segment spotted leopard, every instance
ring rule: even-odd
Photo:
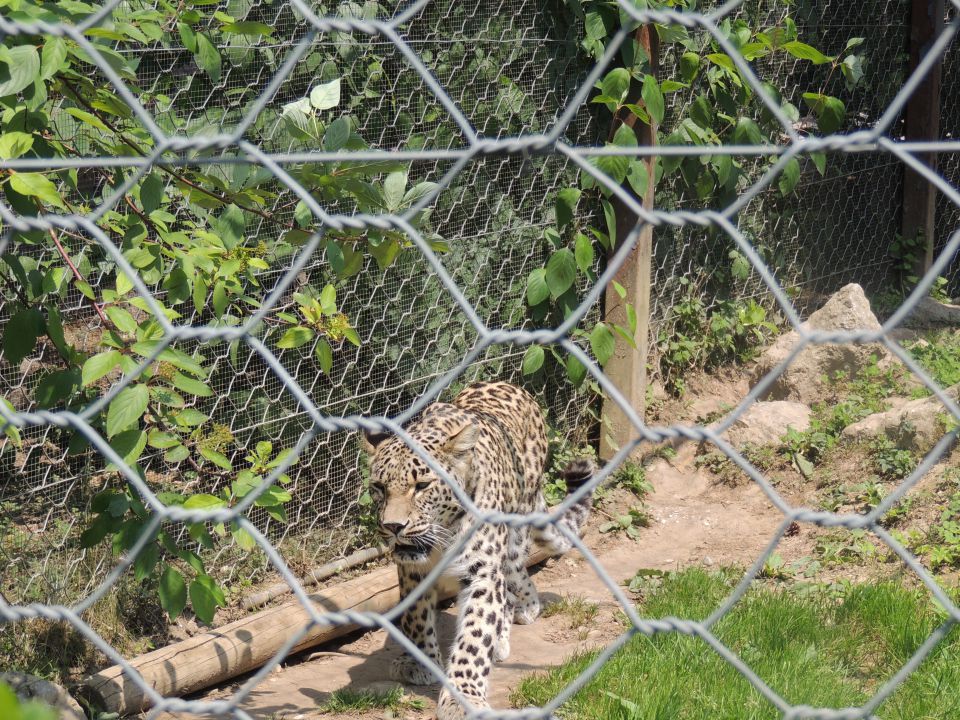
[[[479,509],[515,513],[545,511],[542,487],[548,447],[542,412],[533,397],[520,388],[501,382],[468,385],[451,403],[434,403],[405,431],[447,472]],[[453,559],[445,573],[460,578],[459,618],[445,673],[453,685],[475,708],[488,708],[487,691],[492,664],[509,656],[510,621],[528,625],[540,615],[540,600],[525,567],[533,539],[557,555],[570,550],[571,540],[554,525],[538,528],[483,524]],[[371,456],[370,490],[378,509],[380,531],[392,546],[403,598],[413,591],[448,549],[458,545],[475,520],[460,503],[448,484],[429,468],[425,460],[395,436],[366,434],[363,447]],[[436,590],[430,588],[400,618],[401,631],[434,663],[443,668],[436,628]],[[432,684],[438,679],[414,658],[404,654],[395,661],[390,672],[395,680],[417,684]],[[592,504],[588,496],[571,506],[556,524],[578,536]],[[579,487],[594,474],[593,462],[580,459],[569,464],[564,472],[569,491]],[[463,718],[465,710],[446,688],[440,694],[437,716],[441,720]]]

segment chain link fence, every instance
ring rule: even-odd
[[[309,604],[294,575],[368,543],[370,522],[356,450],[357,428],[384,428],[405,436],[401,426],[439,394],[481,377],[524,381],[521,367],[528,345],[554,345],[588,368],[592,385],[621,405],[639,434],[589,484],[548,515],[509,517],[467,506],[478,522],[545,523],[608,477],[639,442],[685,436],[712,441],[757,482],[786,517],[780,532],[722,608],[704,622],[644,620],[577,537],[571,538],[622,605],[633,626],[537,717],[554,712],[632,633],[695,633],[731,663],[787,717],[867,717],[960,617],[960,612],[920,564],[877,523],[932,465],[954,438],[949,434],[905,482],[867,515],[841,516],[792,508],[719,434],[765,389],[762,382],[720,428],[648,428],[573,334],[600,316],[596,298],[626,258],[633,235],[607,264],[594,262],[582,302],[551,330],[536,330],[524,297],[528,276],[552,254],[553,195],[588,172],[657,230],[652,333],[656,346],[675,306],[692,290],[708,308],[719,298],[710,276],[720,259],[711,254],[710,240],[720,237],[749,263],[750,277],[727,291],[737,298],[761,297],[795,328],[806,305],[852,279],[881,290],[891,263],[887,249],[897,228],[901,169],[920,148],[897,145],[899,114],[915,82],[905,73],[909,3],[895,1],[800,9],[804,35],[830,51],[850,36],[864,37],[868,81],[844,99],[854,122],[847,134],[819,138],[770,108],[783,130],[783,144],[762,148],[750,184],[727,209],[703,208],[668,185],[659,190],[656,212],[644,210],[581,152],[606,137],[585,101],[604,67],[585,59],[579,45],[585,28],[564,5],[528,0],[476,3],[414,2],[393,10],[374,2],[327,5],[241,0],[189,7],[178,25],[160,25],[157,4],[115,1],[97,9],[81,6],[2,17],[0,32],[10,39],[70,40],[74,61],[89,74],[60,77],[46,142],[65,149],[62,158],[39,152],[5,161],[17,173],[57,171],[64,199],[57,214],[32,212],[10,197],[0,208],[5,285],[0,323],[8,331],[33,296],[48,292],[64,342],[39,342],[22,356],[7,344],[0,379],[7,434],[0,460],[0,516],[4,569],[0,617],[13,630],[39,618],[63,621],[117,664],[126,661],[84,618],[89,609],[120,593],[160,527],[177,527],[174,540],[204,545],[203,527],[232,524],[253,550],[237,555],[235,545],[210,554],[207,570],[240,591],[269,572],[280,573],[318,624],[353,622],[386,628],[412,652],[392,624],[406,603],[386,615],[323,613]],[[789,706],[709,630],[738,601],[791,522],[870,529],[920,577],[951,616],[902,671],[861,709],[832,712]],[[207,220],[222,238],[236,231],[230,205],[241,209],[240,234],[266,243],[241,252],[230,246],[214,263],[259,268],[260,298],[235,297],[215,266],[199,297],[137,249],[141,229],[183,248]],[[126,457],[97,425],[120,394],[161,371],[181,378],[180,441],[153,435]],[[880,333],[801,334],[805,343],[884,341],[960,420],[958,408],[886,334],[948,268],[958,246],[955,142],[949,141],[937,174],[917,169],[940,190],[938,262]],[[54,380],[65,345],[86,356],[101,350],[107,326],[102,315],[123,274],[140,302],[130,304],[129,340],[152,344],[98,378],[83,401],[65,407]],[[539,391],[559,446],[586,447],[596,436],[597,394],[546,376],[526,384]],[[125,483],[149,512],[126,544],[80,549],[105,493]],[[322,311],[328,358],[317,343],[265,343],[263,324],[302,326],[304,288],[336,287],[336,310]],[[703,14],[619,8],[637,21],[681,26],[716,39],[731,57],[737,54],[716,28],[724,19],[759,13],[760,7],[732,1]],[[228,484],[221,458],[232,471],[269,441],[255,487],[225,508],[180,505],[171,494],[199,491],[210,497]],[[335,116],[320,117],[325,101],[296,105],[339,80],[338,104],[354,119],[339,145],[330,141]],[[280,655],[227,703],[214,706],[153,696],[157,708],[244,714],[237,706]],[[803,66],[787,61],[745,73],[759,93],[758,74],[783,87],[803,85]],[[944,62],[944,137],[956,134],[956,51]],[[783,197],[775,183],[790,157],[804,158],[797,193]],[[291,497],[283,521],[268,500],[271,484],[282,479]],[[943,55],[960,22],[953,2],[948,27],[933,51]],[[722,155],[724,147],[676,147],[675,156]],[[672,95],[664,126],[693,99],[680,91]],[[138,202],[142,223],[121,223],[114,211]],[[16,91],[35,112],[47,99],[25,85]],[[351,192],[322,194],[359,166]],[[806,158],[822,150],[836,159],[823,174]],[[175,452],[180,445],[204,451],[204,466]],[[403,186],[390,192],[379,177],[403,171]],[[365,202],[372,188],[394,193],[395,202]],[[110,88],[91,103],[84,82]],[[188,378],[188,359],[200,357],[204,372]],[[175,194],[187,200],[169,213],[162,202]],[[246,318],[228,310],[247,303]],[[201,275],[209,258],[193,258]]]

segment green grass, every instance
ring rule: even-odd
[[[328,700],[318,708],[323,712],[329,713],[360,712],[387,709],[397,716],[402,715],[404,709],[422,709],[425,705],[422,700],[407,697],[404,693],[404,688],[399,685],[383,691],[369,690],[353,690],[345,688],[333,692]]]
[[[715,634],[790,703],[835,708],[861,705],[906,661],[944,617],[923,594],[893,584],[851,585],[831,592],[807,584],[805,592],[763,585],[752,590],[715,628]],[[674,634],[633,638],[605,664],[600,672],[558,712],[560,717],[581,720],[771,720],[782,715],[731,666],[698,638]],[[960,718],[960,631],[954,631],[939,645],[913,676],[879,707],[878,717],[891,720]],[[695,569],[666,576],[637,607],[643,617],[673,616],[702,620],[726,597],[738,576]],[[545,704],[582,671],[596,655],[578,655],[557,668],[525,678],[511,697],[516,707]]]

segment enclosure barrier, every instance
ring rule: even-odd
[[[737,214],[777,177],[791,159],[810,152],[886,153],[904,164],[959,207],[960,192],[916,157],[921,153],[960,153],[960,141],[897,142],[886,136],[892,121],[954,40],[960,26],[957,13],[925,51],[923,58],[875,126],[845,135],[803,136],[763,90],[757,77],[717,25],[742,3],[732,0],[706,14],[640,8],[621,0],[619,9],[639,23],[673,24],[707,31],[732,59],[779,123],[788,142],[781,145],[617,147],[573,147],[562,140],[564,131],[630,33],[622,28],[562,114],[546,132],[496,139],[481,137],[403,37],[403,27],[427,1],[414,2],[387,20],[318,17],[303,0],[290,0],[311,27],[270,83],[248,118],[231,133],[185,137],[166,135],[86,34],[108,18],[121,1],[114,0],[79,24],[0,20],[0,32],[7,36],[32,35],[66,36],[83,48],[157,143],[149,157],[82,157],[53,165],[39,158],[4,161],[8,171],[125,164],[138,169],[104,204],[85,213],[23,215],[0,203],[4,232],[0,252],[15,252],[11,232],[76,230],[92,236],[129,279],[164,333],[154,351],[95,402],[78,411],[15,412],[0,404],[5,427],[57,426],[73,428],[118,469],[153,514],[139,540],[92,593],[73,606],[15,605],[0,598],[0,619],[6,624],[37,618],[67,621],[122,669],[152,703],[151,718],[166,710],[205,714],[227,713],[250,720],[239,704],[315,628],[355,623],[363,627],[383,629],[457,697],[445,674],[402,635],[395,623],[400,613],[442,575],[443,565],[431,572],[415,593],[386,612],[327,612],[312,603],[276,549],[245,514],[315,436],[340,431],[385,430],[396,434],[448,483],[443,471],[404,430],[405,425],[488,348],[497,344],[556,345],[580,362],[631,423],[635,433],[593,479],[550,512],[522,516],[479,510],[455,483],[450,487],[474,518],[470,536],[484,523],[544,526],[600,484],[642,444],[682,438],[712,443],[752,478],[784,516],[778,531],[723,605],[701,622],[680,618],[644,619],[579,538],[569,537],[628,616],[632,627],[600,653],[591,666],[543,708],[473,712],[471,717],[523,718],[548,717],[581,688],[612,654],[635,634],[682,633],[699,637],[737,670],[787,719],[814,718],[834,720],[870,717],[959,620],[960,610],[916,559],[879,524],[880,519],[940,458],[956,438],[957,429],[947,433],[897,489],[866,514],[838,514],[793,507],[722,435],[808,345],[881,342],[925,384],[959,422],[960,409],[889,334],[927,293],[960,246],[960,231],[955,231],[908,298],[878,331],[824,332],[805,330],[790,300],[736,223]],[[149,288],[97,222],[138,178],[176,152],[184,163],[213,162],[199,150],[238,149],[244,160],[261,166],[294,191],[324,229],[399,229],[410,238],[471,324],[478,339],[462,360],[396,417],[326,416],[266,345],[252,333],[318,251],[324,231],[311,234],[255,314],[239,327],[197,326],[172,322],[157,304]],[[646,226],[714,227],[729,235],[769,289],[801,340],[789,356],[748,394],[733,412],[716,426],[649,427],[584,349],[569,336],[631,254],[638,236]],[[913,571],[947,612],[947,620],[927,638],[910,660],[860,708],[829,709],[794,706],[784,700],[713,634],[713,627],[741,598],[793,522],[871,531]],[[92,630],[82,617],[132,565],[162,523],[234,522],[248,532],[293,590],[310,620],[227,700],[213,702],[165,697],[146,683],[129,662]],[[492,156],[539,156],[552,154],[568,159],[605,186],[640,220],[614,253],[579,307],[557,327],[533,330],[487,327],[411,219],[430,204],[472,162]],[[283,167],[294,160],[335,161],[345,158],[340,152],[268,153],[243,138],[246,130],[320,32],[360,33],[381,37],[393,44],[451,116],[466,140],[465,145],[444,150],[364,151],[351,154],[352,160],[442,160],[452,163],[441,183],[402,213],[340,215],[328,211]],[[210,511],[167,505],[89,423],[175,340],[239,340],[257,353],[308,413],[311,425],[300,437],[293,453],[272,469],[260,486],[231,508]],[[662,212],[644,206],[589,160],[598,157],[705,156],[719,153],[777,157],[761,179],[723,210]]]

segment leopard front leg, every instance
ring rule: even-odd
[[[456,635],[447,666],[447,678],[473,708],[489,708],[487,697],[489,678],[497,645],[504,633],[509,631],[509,620],[506,615],[507,601],[505,566],[507,531],[503,526],[485,526],[473,537],[466,555],[475,560],[469,567],[466,584],[459,594],[458,602],[460,609]],[[439,695],[437,720],[460,720],[466,716],[465,708],[448,689],[444,688]]]
[[[436,628],[436,607],[437,597],[436,590],[431,587],[401,615],[400,626],[402,631],[429,659],[442,668],[442,662],[439,649]],[[412,656],[405,653],[393,661],[390,673],[392,679],[416,685],[428,685],[438,683],[437,677]],[[401,598],[406,598],[422,580],[424,576],[419,570],[406,564],[397,563]]]

